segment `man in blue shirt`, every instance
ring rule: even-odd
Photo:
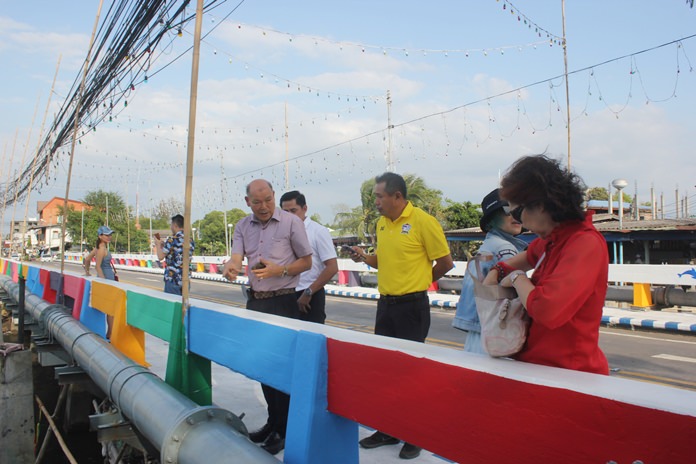
[[[171,218],[171,230],[174,235],[162,240],[157,237],[155,239],[156,252],[159,260],[165,260],[164,285],[164,292],[178,295],[182,295],[182,270],[183,262],[184,224],[184,218],[180,213]],[[190,254],[192,257],[194,250],[194,243],[191,239],[190,248]]]

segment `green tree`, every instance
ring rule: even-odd
[[[587,190],[587,200],[593,200],[608,201],[609,195],[607,189],[603,187],[593,187]],[[624,204],[625,203],[632,203],[633,199],[629,194],[622,190]],[[612,201],[618,201],[619,196],[619,192],[615,191],[612,196]]]
[[[374,244],[376,223],[380,216],[375,207],[375,198],[373,190],[375,184],[374,177],[363,182],[360,189],[361,205],[344,212],[340,212],[336,215],[333,228],[338,230],[345,234],[349,234],[356,235],[360,241],[364,241],[368,240]]]
[[[444,219],[444,223],[443,227],[445,230],[466,229],[464,228],[478,227],[482,214],[479,204],[475,204],[468,201],[462,202],[455,202],[449,199],[445,199],[446,205],[443,211]]]
[[[120,195],[114,192],[108,192],[101,190],[89,191],[82,200],[88,206],[83,213],[70,207],[67,215],[63,216],[67,218],[66,229],[73,238],[74,245],[78,245],[82,236],[84,245],[89,249],[96,245],[97,231],[100,226],[107,224],[107,208],[108,210],[108,225],[114,232],[112,242],[112,250],[119,252],[144,252],[149,251],[149,235],[141,230],[137,230],[130,210]],[[62,208],[59,209],[63,215]]]
[[[633,201],[633,197],[624,191],[622,191],[623,199],[623,203],[626,204],[631,204]],[[619,201],[619,192],[617,191],[612,195],[612,199],[615,201]]]
[[[405,174],[404,178],[407,188],[407,197],[414,205],[422,209],[429,214],[441,220],[443,211],[442,202],[442,191],[435,189],[430,189],[422,178],[412,174]]]
[[[184,210],[184,205],[180,200],[174,197],[161,200],[152,210],[153,229],[165,229],[169,227],[172,217],[177,214],[183,214]]]
[[[452,230],[470,228],[479,226],[479,222],[482,215],[479,204],[472,203],[468,201],[462,202],[455,202],[449,199],[445,199],[446,205],[444,209],[444,223],[443,228],[446,230]],[[454,241],[449,243],[452,256],[455,260],[469,259],[478,249],[482,242],[474,241]]]
[[[609,197],[607,189],[603,187],[593,187],[587,190],[587,200],[596,200],[607,201]]]
[[[225,228],[228,224],[232,224],[229,233],[230,242],[235,227],[238,221],[248,214],[240,209],[236,208],[227,211],[226,215],[227,223],[225,223],[225,213],[222,211],[213,211],[205,215],[204,218],[193,222],[191,227],[196,229],[194,235],[196,242],[196,255],[207,255],[220,256],[225,255],[227,249],[225,243]]]
[[[374,191],[375,179],[371,178],[363,182],[360,189],[361,205],[348,210],[337,213],[332,227],[342,234],[354,234],[362,241],[369,240],[374,246],[376,224],[380,216],[375,207],[375,198]],[[404,179],[407,189],[407,198],[416,206],[441,220],[443,211],[442,204],[442,191],[428,188],[424,180],[413,174],[404,174]]]

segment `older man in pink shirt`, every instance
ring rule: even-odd
[[[274,191],[269,181],[259,179],[253,181],[247,186],[245,199],[253,214],[241,219],[235,227],[230,259],[223,268],[223,276],[230,280],[235,280],[242,268],[243,259],[246,255],[250,271],[248,275],[250,286],[247,309],[285,317],[299,318],[299,309],[295,292],[301,273],[312,267],[312,250],[303,223],[299,218],[276,207]],[[251,432],[249,438],[271,454],[276,454],[284,448],[290,397],[286,393],[262,384],[264,395],[268,405],[268,421],[261,429]]]

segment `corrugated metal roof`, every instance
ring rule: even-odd
[[[619,220],[607,222],[595,222],[594,225],[600,232],[604,232],[626,230],[632,230],[630,231],[640,230],[644,231],[657,230],[663,231],[668,230],[696,230],[696,218],[690,218],[686,219],[665,219],[643,220],[638,221],[632,220],[628,221],[624,220],[622,225],[622,229],[619,228]]]
[[[619,228],[619,221],[617,216],[606,214],[596,214],[593,218],[593,222],[598,231],[603,232],[638,231],[663,231],[674,230],[685,231],[696,230],[696,218],[676,219],[640,220],[641,221],[629,220],[623,220],[622,229]],[[444,235],[453,237],[462,236],[470,236],[483,235],[483,231],[478,227],[460,229],[446,231]]]

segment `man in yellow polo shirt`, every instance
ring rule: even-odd
[[[425,342],[430,326],[430,306],[427,289],[454,266],[448,245],[441,226],[435,218],[416,207],[407,198],[407,188],[403,176],[388,172],[376,177],[374,190],[376,207],[382,216],[377,223],[377,255],[368,255],[360,247],[353,247],[353,261],[362,261],[378,270],[378,289],[380,294],[375,323],[375,334],[421,342]],[[359,442],[363,448],[371,448],[400,443],[399,439],[378,431]],[[421,448],[405,442],[398,457],[411,460],[420,454]]]

